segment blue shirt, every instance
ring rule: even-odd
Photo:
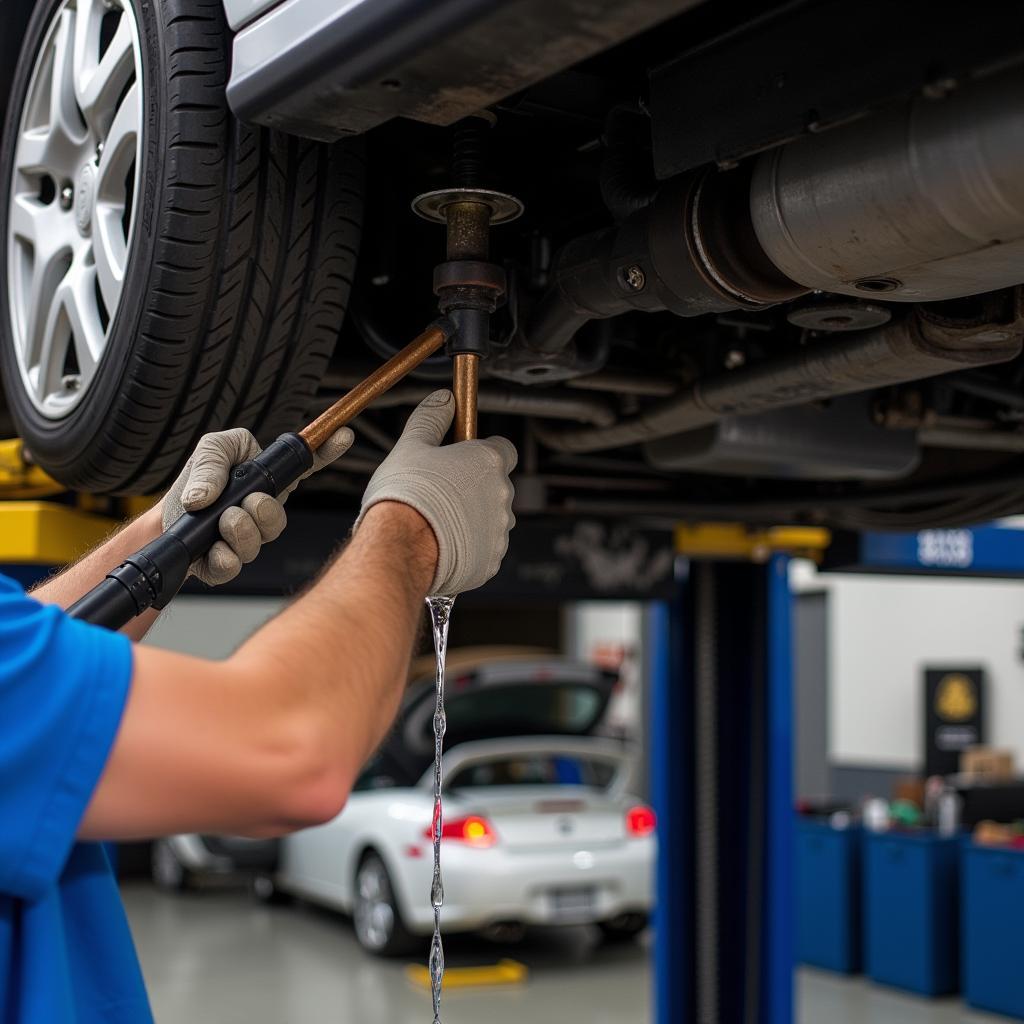
[[[0,575],[0,1021],[4,1024],[138,1024],[152,1020],[138,963],[114,877],[101,844],[74,842],[77,828],[107,760],[127,697],[132,671],[131,643],[124,636],[72,620],[57,608],[40,605],[11,580]]]

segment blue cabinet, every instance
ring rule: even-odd
[[[1024,852],[965,844],[963,853],[962,928],[962,964],[964,997],[974,1007],[1024,1019]]]
[[[940,838],[928,833],[868,833],[865,838],[864,861],[864,897],[865,971],[874,981],[929,996],[949,994],[958,990],[959,888],[958,881],[959,839]]]
[[[858,829],[838,830],[823,822],[801,819],[797,829],[797,957],[803,963],[838,972],[855,973],[861,969],[861,852],[862,832]]]

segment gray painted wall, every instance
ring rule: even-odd
[[[829,674],[830,595],[827,590],[798,593],[794,600],[794,633],[795,667],[794,690],[796,713],[795,785],[797,797],[814,800],[823,798],[858,803],[866,795],[890,797],[896,782],[912,774],[897,765],[870,765],[834,764],[830,762],[828,736],[830,679]]]
[[[796,753],[795,775],[796,795],[801,798],[814,799],[828,796],[830,788],[827,727],[828,719],[828,594],[823,591],[798,594],[794,601],[793,629],[794,633],[795,667],[794,690],[796,721]]]

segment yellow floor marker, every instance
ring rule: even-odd
[[[472,967],[448,967],[445,972],[443,982],[443,990],[450,990],[460,988],[500,986],[522,984],[528,980],[528,969],[525,965],[511,959],[502,959],[497,964]],[[425,964],[410,964],[405,967],[406,976],[414,985],[429,991],[431,986],[430,972]]]

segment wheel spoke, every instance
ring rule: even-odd
[[[49,122],[51,133],[57,133],[76,149],[84,141],[85,129],[76,106],[73,70],[73,17],[70,10],[63,10],[54,41],[54,55],[50,91]]]
[[[104,137],[110,125],[118,96],[131,79],[134,69],[133,39],[128,13],[122,12],[116,29],[105,52],[99,57],[100,29],[105,8],[95,0],[79,0],[74,35],[74,84],[77,101],[87,123],[100,138]]]
[[[124,97],[114,118],[97,173],[96,188],[96,201],[93,225],[96,265],[103,299],[111,316],[116,308],[122,290],[127,259],[127,238],[123,221],[126,197],[125,180],[135,156],[138,135],[139,101],[138,84],[133,84]]]
[[[103,331],[94,291],[95,267],[84,263],[84,246],[76,256],[54,292],[48,308],[40,338],[35,383],[37,398],[42,402],[56,393],[68,392],[63,380],[69,345],[73,346],[78,369],[75,391],[86,387],[94,375],[103,343]]]
[[[19,195],[12,206],[12,211],[20,211],[14,231],[31,246],[31,254],[24,263],[28,273],[28,280],[22,280],[20,268],[16,273],[13,283],[22,300],[19,304],[23,317],[21,337],[26,364],[30,366],[38,362],[45,340],[43,335],[47,318],[46,310],[51,301],[68,266],[70,254],[70,242],[64,240],[63,226],[53,212],[53,208],[39,205],[35,211],[30,212],[32,201]]]
[[[49,208],[30,196],[23,194],[14,194],[11,199],[9,228],[13,235],[29,243],[35,249],[37,245],[37,240],[45,236],[47,229],[56,226],[51,223],[54,219]]]
[[[60,389],[61,371],[65,361],[68,345],[71,339],[69,324],[64,308],[59,287],[50,300],[40,336],[37,358],[29,361],[30,368],[34,364],[36,398],[41,401]]]
[[[96,267],[85,263],[80,252],[73,262],[61,284],[59,290],[74,340],[75,350],[78,361],[82,385],[86,384],[92,375],[103,349],[104,333],[95,292]]]
[[[48,126],[43,128],[34,128],[22,132],[18,140],[15,156],[15,165],[18,170],[28,174],[39,174],[52,169],[53,161],[50,155],[54,147],[51,132]]]
[[[86,131],[77,109],[73,86],[72,57],[73,13],[66,9],[61,14],[49,47],[48,56],[40,68],[26,104],[26,122],[19,137],[15,160],[16,169],[26,174],[50,173],[68,178],[74,175],[86,137]]]

